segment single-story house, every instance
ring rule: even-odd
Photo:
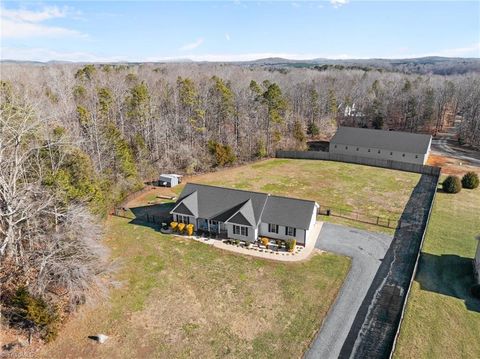
[[[263,236],[276,239],[295,239],[297,244],[305,245],[309,234],[315,226],[318,208],[318,204],[313,201],[276,196],[265,193],[247,191],[200,184],[187,183],[171,212],[174,221],[187,224],[194,224],[195,228],[220,234],[232,239],[252,242]]]
[[[161,174],[158,182],[160,186],[169,187],[173,187],[181,183],[181,179],[182,177],[181,175],[173,174]]]
[[[329,152],[336,154],[342,154],[354,156],[385,160],[390,160],[418,164],[425,164],[429,156],[432,138],[431,135],[419,134],[396,131],[388,131],[371,129],[348,127],[339,127],[330,142],[329,147]]]

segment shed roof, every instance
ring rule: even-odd
[[[396,131],[389,131],[349,127],[339,127],[330,142],[332,144],[350,145],[355,146],[411,153],[420,154],[426,154],[428,151],[431,139],[431,135],[419,134]]]

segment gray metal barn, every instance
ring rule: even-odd
[[[396,131],[389,131],[348,127],[339,127],[330,142],[329,148],[329,152],[339,154],[385,160],[390,160],[418,164],[425,164],[429,156],[432,136],[428,135]]]

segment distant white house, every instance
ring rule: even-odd
[[[173,187],[178,185],[181,181],[182,176],[181,175],[173,174],[161,174],[158,182],[160,186],[169,187]]]
[[[187,224],[194,224],[195,228],[220,234],[228,238],[251,242],[255,241],[261,236],[277,239],[295,239],[297,244],[305,245],[308,237],[315,225],[318,208],[318,204],[313,201],[276,196],[265,193],[254,192],[199,184],[187,183],[171,212],[174,221]]]
[[[329,153],[342,154],[354,156],[385,160],[390,160],[418,164],[425,164],[429,156],[432,138],[431,135],[418,134],[396,131],[389,131],[349,127],[339,127],[336,133],[331,140],[329,146]]]

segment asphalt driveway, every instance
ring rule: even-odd
[[[391,244],[393,237],[385,234],[375,233],[328,223],[324,223],[316,243],[316,248],[352,257],[352,267],[346,279],[336,300],[320,330],[313,342],[310,349],[305,353],[305,358],[319,358],[323,359],[338,358],[342,348],[357,314],[378,270],[385,255]]]

